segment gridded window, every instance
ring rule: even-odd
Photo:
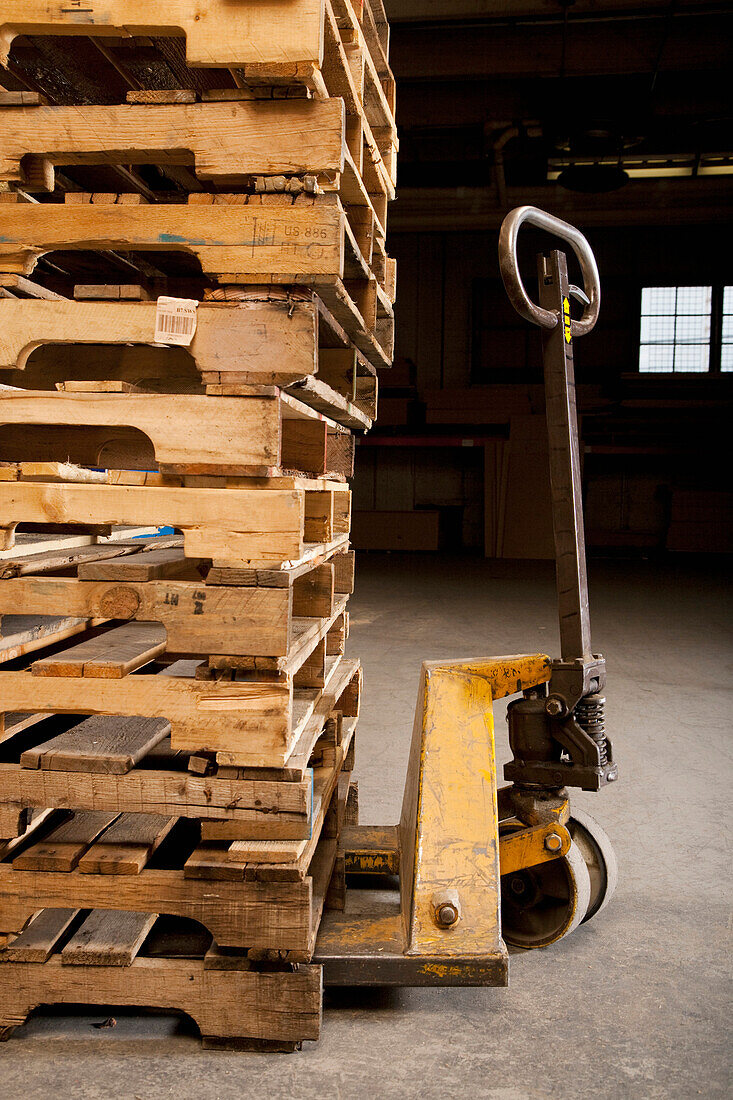
[[[683,286],[679,287],[644,287],[642,291],[639,371],[649,373],[682,372],[708,372],[710,364],[710,347],[712,292],[712,286]],[[729,369],[733,369],[733,287],[729,296],[731,314],[729,318],[731,346],[731,365]]]
[[[721,339],[721,372],[733,372],[733,286],[724,286],[723,291],[723,301]]]

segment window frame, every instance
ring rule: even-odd
[[[712,375],[733,374],[733,370],[729,371],[722,371],[723,322],[724,296],[725,288],[733,283],[713,282],[702,284],[698,282],[685,284],[657,282],[653,286],[647,283],[642,284],[639,289],[639,321],[637,346],[639,358],[642,346],[648,346],[654,342],[641,340],[642,318],[642,296],[644,290],[659,287],[668,287],[677,289],[681,287],[706,285],[711,287],[709,351],[708,369],[703,371],[676,369],[649,371],[643,371],[637,358],[636,374],[648,379],[656,376],[666,378],[673,376],[694,377],[699,378]],[[682,345],[681,341],[670,344],[673,348]],[[680,316],[676,311],[674,317]]]

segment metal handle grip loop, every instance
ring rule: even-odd
[[[600,280],[595,258],[588,242],[582,233],[572,225],[533,206],[526,205],[514,209],[505,218],[501,227],[499,239],[499,260],[502,279],[509,298],[516,311],[527,321],[548,329],[554,328],[559,320],[558,313],[540,307],[531,301],[522,282],[517,260],[517,238],[520,227],[525,223],[532,224],[553,234],[570,244],[579,262],[584,284],[584,289],[589,301],[580,319],[571,321],[572,337],[581,337],[592,330],[598,318],[600,306]]]

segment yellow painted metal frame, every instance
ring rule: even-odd
[[[326,980],[376,980],[389,981],[392,973],[399,984],[506,984],[508,961],[500,925],[500,874],[563,855],[571,842],[562,820],[522,830],[500,840],[492,705],[495,700],[547,682],[550,676],[550,658],[541,654],[443,662],[426,662],[422,669],[401,818],[398,827],[353,827],[345,836],[348,871],[393,872],[400,868],[400,911],[352,919],[347,913],[326,913],[315,958],[324,964]],[[459,918],[446,927],[437,920],[436,900],[449,895],[455,899]],[[560,835],[561,849],[550,853],[544,846],[548,833]]]

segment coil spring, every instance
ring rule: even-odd
[[[608,745],[605,730],[605,697],[600,694],[591,694],[578,701],[575,710],[575,718],[578,723],[598,745],[601,767],[605,767],[608,762]]]

